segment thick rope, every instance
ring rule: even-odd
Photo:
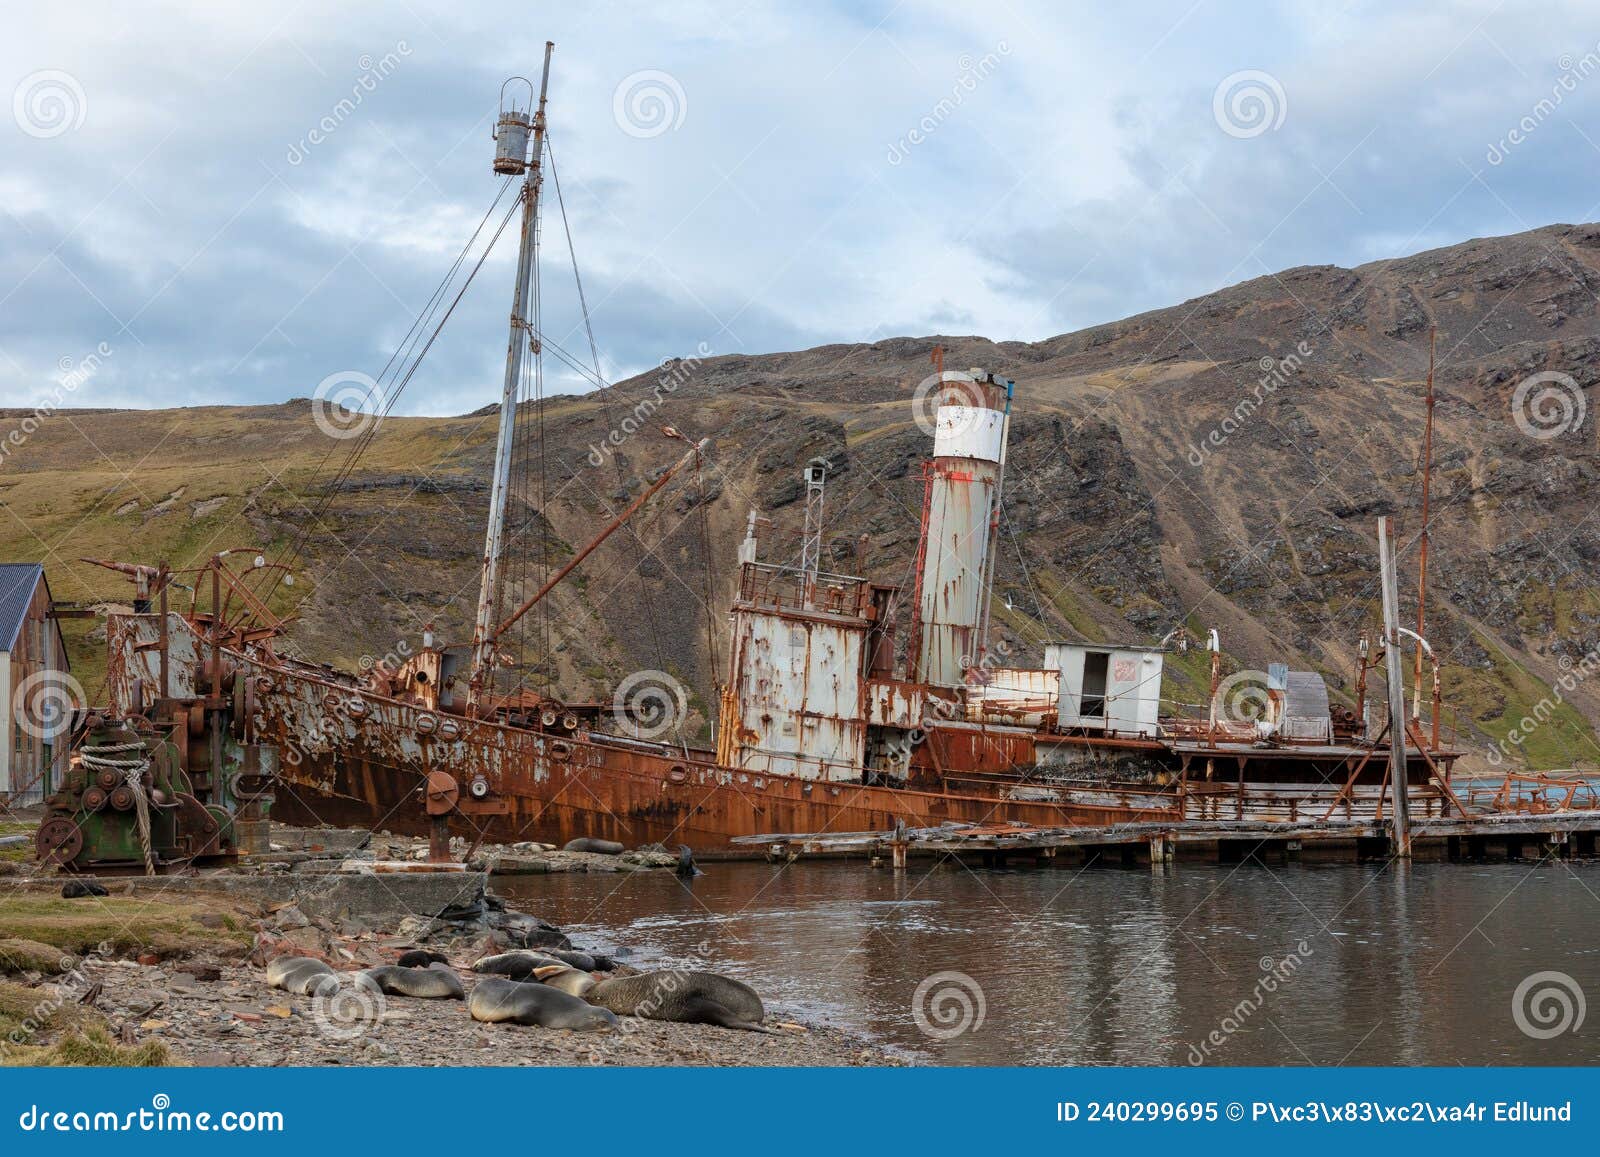
[[[147,747],[140,742],[85,747],[79,755],[85,768],[119,771],[134,798],[137,827],[139,833],[146,875],[154,876],[155,868],[151,832],[148,795],[143,782],[143,775],[150,765],[150,759],[145,755],[132,759],[114,759],[107,756],[135,752],[144,753]]]
[[[148,797],[142,781],[144,766],[137,768],[130,768],[125,771],[125,781],[134,795],[136,816],[144,859],[146,876],[153,876],[155,872],[154,859],[152,846]]]

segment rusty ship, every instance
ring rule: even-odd
[[[1452,789],[1456,750],[1441,742],[1438,667],[1433,668],[1431,719],[1421,708],[1425,640],[1400,626],[1386,599],[1384,635],[1361,643],[1355,709],[1332,704],[1322,675],[1273,664],[1248,686],[1223,676],[1217,636],[1192,642],[1210,653],[1211,701],[1200,713],[1171,712],[1163,695],[1164,661],[1184,638],[1127,646],[1065,641],[1045,646],[1042,666],[1010,665],[990,640],[989,614],[1009,427],[1024,387],[991,372],[935,369],[923,386],[931,429],[913,590],[822,569],[821,518],[828,463],[805,463],[806,521],[797,565],[765,561],[756,511],[740,549],[725,678],[706,701],[716,703],[713,747],[668,734],[680,706],[672,689],[621,689],[613,704],[572,704],[509,680],[502,645],[507,633],[635,512],[713,449],[690,440],[682,457],[512,611],[502,566],[520,389],[541,353],[534,276],[550,56],[525,105],[501,102],[494,167],[518,193],[521,237],[474,638],[452,646],[432,639],[397,663],[353,673],[295,658],[266,597],[287,572],[254,547],[220,552],[195,569],[105,561],[136,584],[132,610],[109,617],[108,702],[80,720],[72,757],[39,835],[39,856],[69,868],[143,859],[147,868],[235,852],[272,819],[427,833],[438,859],[450,856],[452,835],[471,845],[597,837],[629,845],[688,845],[702,859],[764,856],[785,849],[988,849],[1137,843],[1159,856],[1172,839],[1317,837],[1406,841],[1409,824],[1434,824],[1469,839],[1474,825],[1530,812],[1507,801],[1493,817]],[[116,809],[144,817],[142,857],[126,839],[101,856],[83,835]],[[1366,673],[1387,664],[1388,713],[1368,710]],[[1402,634],[1415,638],[1417,699],[1403,704]],[[119,771],[103,767],[110,750],[137,752]],[[1392,588],[1392,544],[1385,529],[1378,539]],[[152,855],[149,814],[162,826]]]

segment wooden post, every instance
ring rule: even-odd
[[[1394,798],[1391,822],[1394,853],[1397,858],[1409,859],[1411,854],[1407,768],[1405,737],[1406,733],[1402,654],[1398,629],[1399,609],[1392,520],[1386,516],[1378,519],[1378,528],[1388,701],[1389,707],[1390,777]]]
[[[1168,833],[1159,833],[1149,837],[1149,842],[1150,865],[1153,870],[1160,870],[1173,859],[1172,846]]]

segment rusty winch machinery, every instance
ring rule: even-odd
[[[139,872],[153,874],[187,864],[236,854],[238,837],[234,811],[197,793],[210,794],[184,764],[180,748],[166,731],[142,719],[122,721],[91,712],[74,739],[70,765],[59,789],[46,800],[46,814],[36,834],[38,860],[75,872]]]
[[[81,711],[65,739],[66,758],[36,837],[37,860],[74,872],[153,874],[237,855],[241,848],[263,850],[277,764],[275,750],[244,741],[243,682],[219,645],[227,604],[214,596],[220,567],[209,567],[214,586],[213,612],[195,616],[213,636],[200,679],[169,677],[168,591],[178,585],[169,569],[87,560],[128,575],[135,583],[134,615],[154,616],[160,625],[153,647],[152,679],[133,672],[114,648],[107,680],[114,706]]]

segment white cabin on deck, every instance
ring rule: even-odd
[[[1165,653],[1157,648],[1132,646],[1061,643],[1046,646],[1045,668],[1060,672],[1059,726],[1063,729],[1080,729],[1127,736],[1156,737],[1159,733],[1159,716]]]

